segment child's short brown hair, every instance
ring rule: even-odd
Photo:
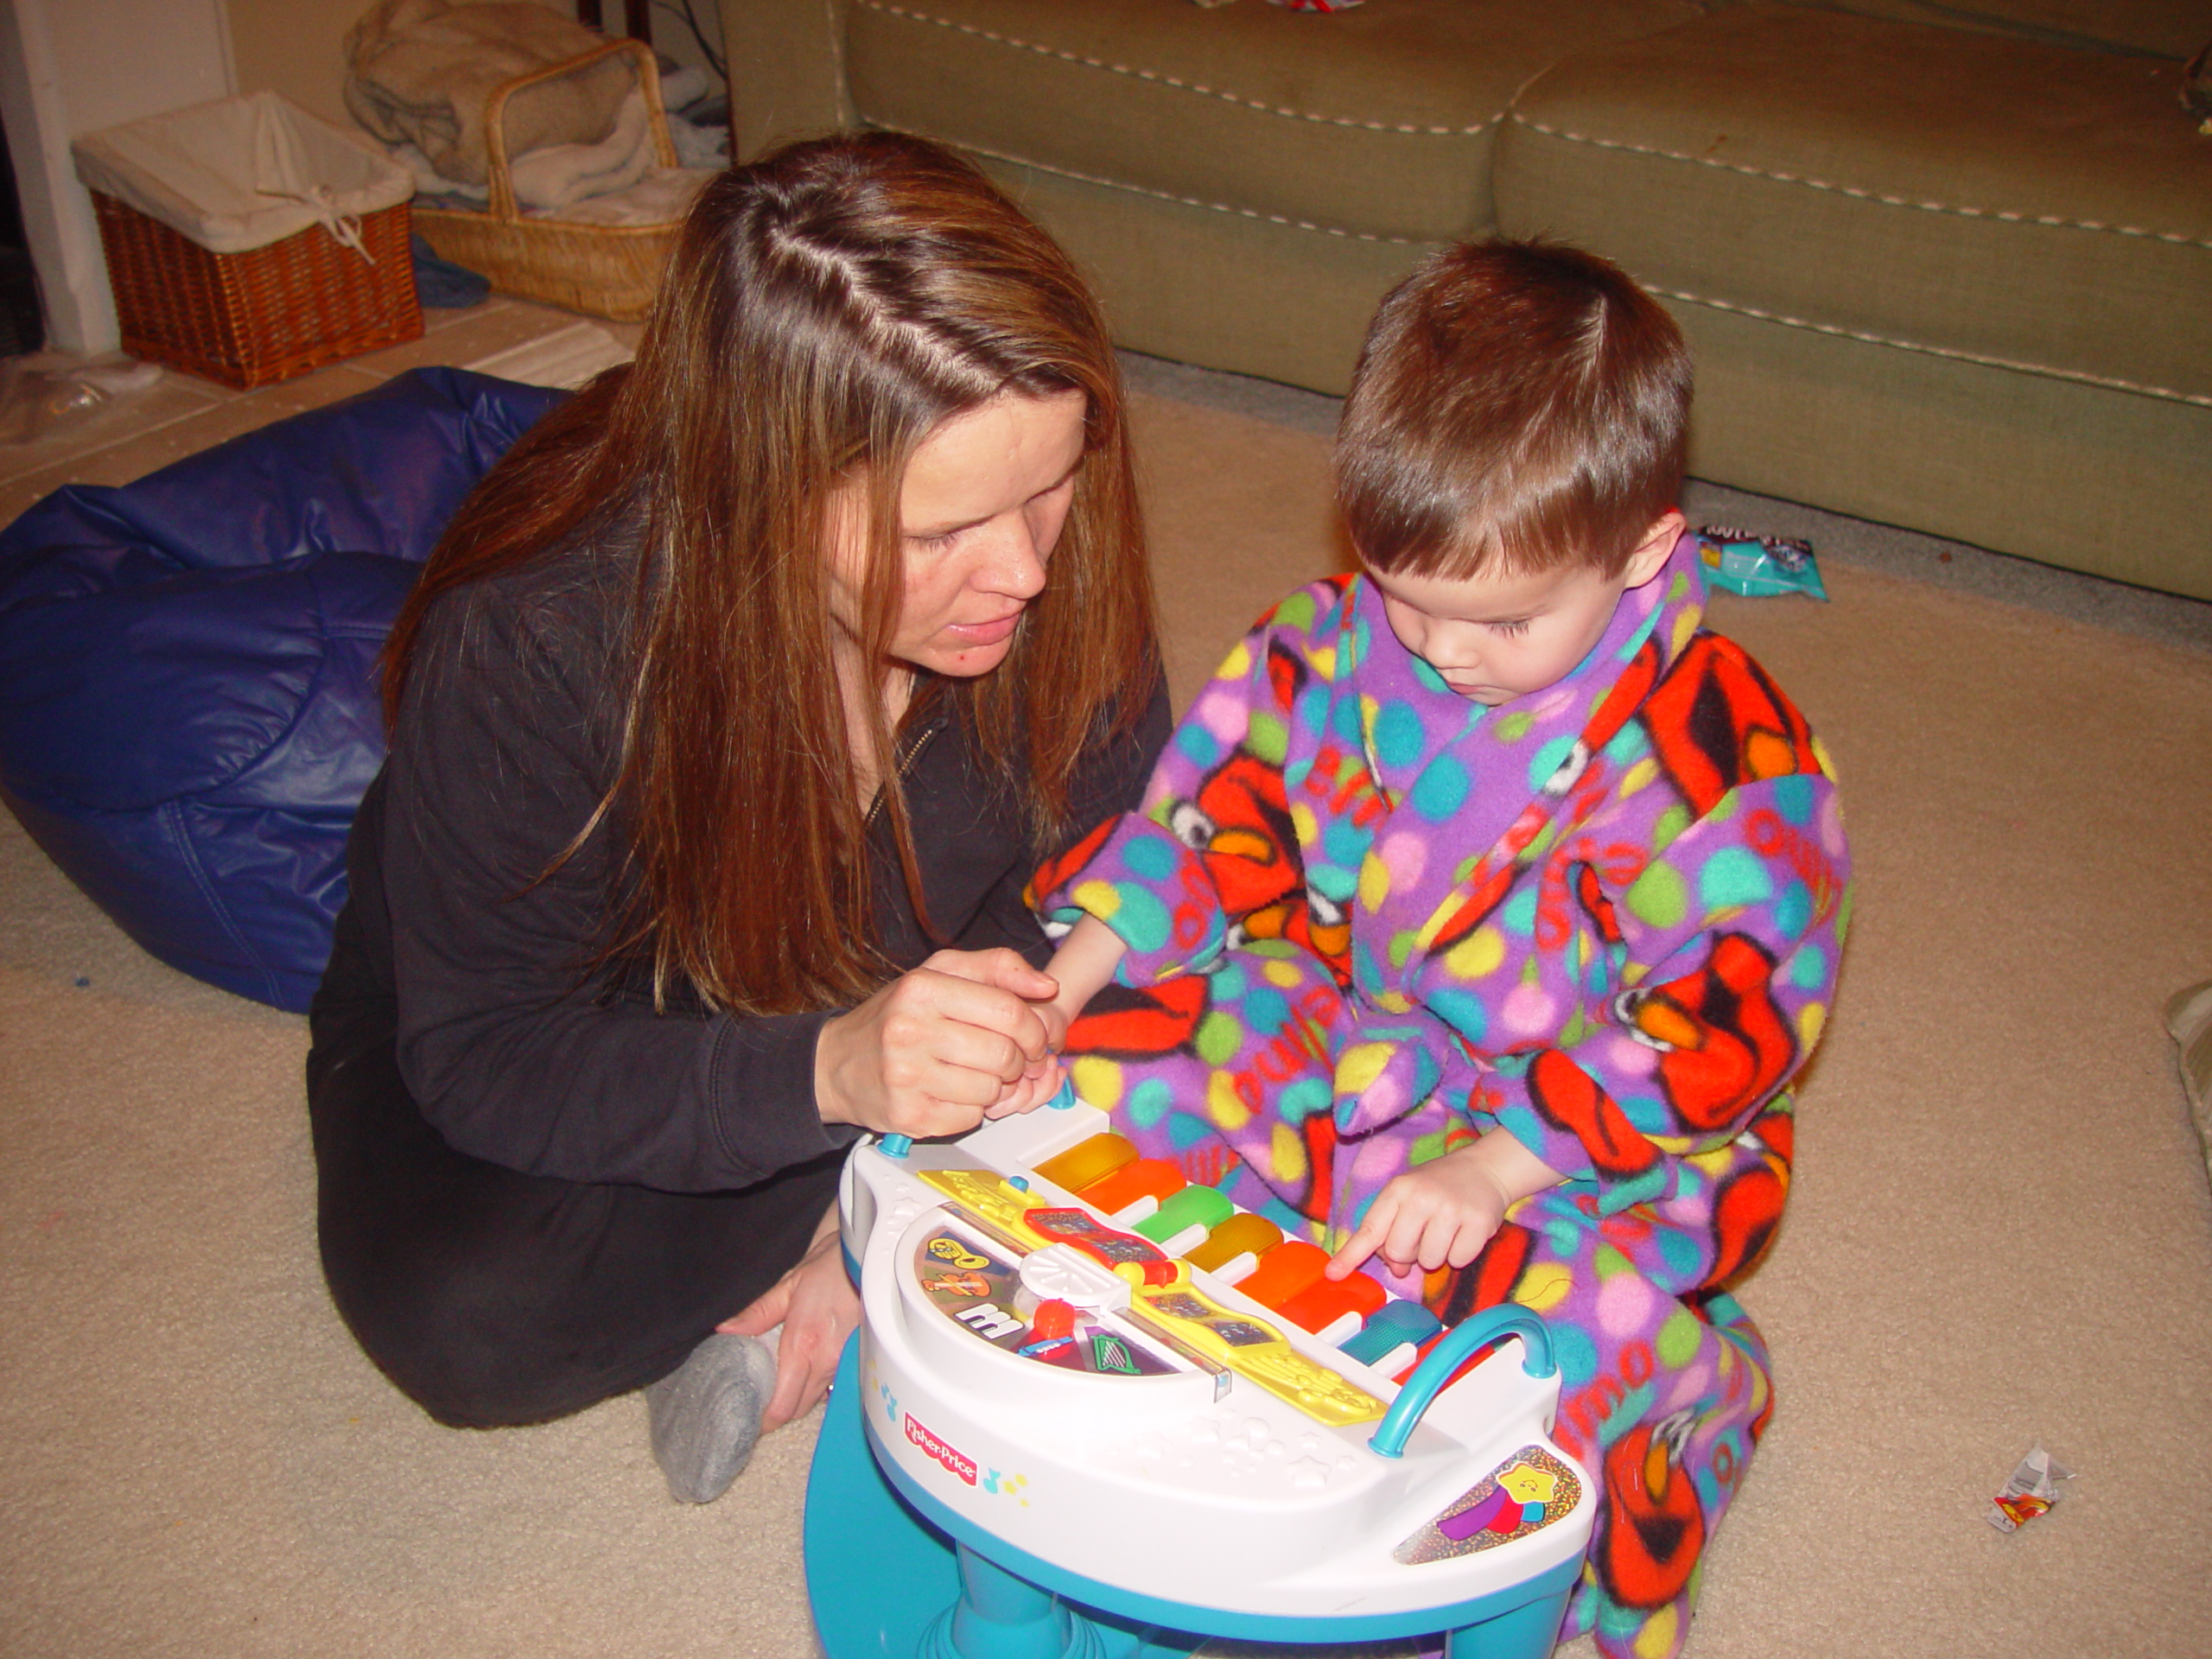
[[[1681,482],[1691,389],[1689,353],[1674,320],[1616,265],[1580,251],[1538,240],[1452,245],[1433,255],[1384,299],[1370,328],[1340,422],[1335,454],[1338,495],[1362,561],[1382,571],[1456,579],[1496,569],[1520,575],[1580,561],[1617,576],[1649,527],[1675,505]]]

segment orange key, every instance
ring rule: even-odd
[[[1239,1291],[1268,1307],[1281,1311],[1286,1302],[1321,1278],[1322,1271],[1330,1258],[1330,1253],[1308,1240],[1287,1239],[1261,1256],[1254,1272],[1237,1285]]]
[[[1143,1198],[1163,1200],[1188,1184],[1174,1164],[1160,1159],[1138,1159],[1077,1191],[1082,1200],[1109,1217],[1117,1215]]]
[[[1320,1278],[1276,1306],[1285,1318],[1317,1336],[1349,1313],[1363,1319],[1377,1311],[1389,1298],[1389,1294],[1376,1280],[1364,1273],[1354,1272],[1340,1281]]]

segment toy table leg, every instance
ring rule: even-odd
[[[1199,1638],[1147,1630],[1066,1603],[951,1541],[913,1512],[884,1478],[868,1447],[860,1416],[856,1344],[848,1344],[821,1427],[804,1509],[804,1553],[809,1594],[826,1659],[1185,1659]]]
[[[902,1659],[918,1653],[925,1633],[961,1592],[951,1542],[920,1522],[885,1484],[866,1445],[857,1406],[858,1383],[849,1348],[824,1412],[808,1486],[804,1525],[805,1568],[815,1622],[827,1659]]]
[[[1553,1594],[1541,1596],[1486,1620],[1450,1632],[1445,1650],[1446,1659],[1545,1659],[1553,1651],[1573,1586],[1572,1580]]]
[[[1060,1598],[950,1539],[916,1512],[887,1482],[870,1450],[861,1420],[856,1338],[846,1348],[823,1421],[810,1478],[804,1520],[804,1567],[817,1630],[826,1659],[1189,1659],[1205,1635],[1144,1626]],[[1555,1590],[1451,1633],[1448,1659],[1546,1659],[1556,1637],[1573,1578],[1567,1573]]]
[[[959,1601],[931,1624],[923,1641],[918,1659],[1103,1659],[1103,1648],[1090,1623],[1076,1616],[1052,1594],[1006,1571],[963,1544],[957,1552],[962,1592]]]

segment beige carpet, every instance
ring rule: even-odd
[[[1714,615],[1777,671],[1822,730],[1841,767],[1862,889],[1837,1017],[1802,1104],[1800,1181],[1778,1250],[1744,1297],[1771,1335],[1781,1391],[1776,1425],[1710,1559],[1696,1659],[1846,1656],[2177,1656],[2212,1652],[2212,1206],[2158,1013],[2167,993],[2212,973],[2212,658],[1852,565],[1840,545],[1822,550],[1835,603],[1719,601]],[[738,1490],[704,1510],[671,1506],[650,1463],[635,1398],[528,1432],[437,1429],[381,1381],[334,1318],[315,1268],[311,1168],[300,1095],[303,1024],[184,979],[143,957],[3,819],[0,827],[0,1655],[49,1656],[653,1656],[795,1659],[812,1652],[796,1541],[811,1423],[772,1436]],[[1181,698],[1265,602],[1334,559],[1318,436],[1154,397],[1142,409],[1172,670]],[[1988,1496],[2037,1440],[2081,1471],[2056,1513],[2007,1539],[1980,1519]]]

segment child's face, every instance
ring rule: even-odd
[[[1586,564],[1573,563],[1527,575],[1489,574],[1461,578],[1421,577],[1369,570],[1366,575],[1381,594],[1393,632],[1408,650],[1427,661],[1459,695],[1492,707],[1554,685],[1573,671],[1602,637],[1624,593],[1656,577],[1683,528],[1681,514],[1671,512],[1654,524],[1620,575],[1607,578]]]

